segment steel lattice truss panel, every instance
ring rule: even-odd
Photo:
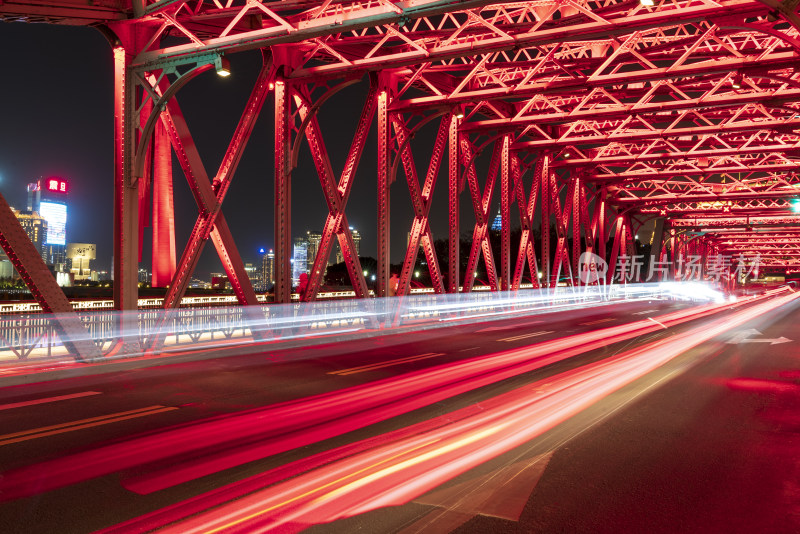
[[[251,0],[102,0],[90,3],[64,0],[32,2],[0,1],[0,19],[103,25],[120,37],[129,54],[128,71],[154,102],[191,69],[211,68],[223,55],[258,48],[267,50],[264,80],[287,85],[280,109],[292,117],[284,125],[287,148],[293,135],[307,137],[330,209],[323,249],[337,236],[346,254],[350,248],[344,209],[350,186],[348,169],[340,177],[331,174],[312,109],[338,84],[371,76],[376,81],[363,114],[378,114],[379,137],[392,147],[408,179],[415,213],[412,241],[434,259],[427,220],[433,176],[418,177],[404,140],[421,121],[440,120],[440,130],[430,169],[450,165],[451,189],[467,187],[474,202],[476,223],[470,262],[482,255],[493,277],[512,280],[505,255],[496,271],[485,236],[487,192],[471,181],[469,152],[493,140],[499,164],[492,169],[506,198],[519,202],[523,229],[531,224],[535,194],[529,199],[516,181],[545,157],[553,178],[538,181],[544,207],[555,215],[561,240],[573,217],[578,236],[587,235],[590,212],[603,240],[603,215],[598,216],[599,198],[620,217],[639,222],[665,217],[667,230],[701,235],[717,249],[734,253],[748,246],[779,267],[800,264],[791,199],[799,195],[800,119],[800,20],[794,0],[656,0],[651,7],[632,1],[541,0],[517,2],[470,0],[267,1]],[[198,201],[213,217],[197,222],[207,238],[228,183],[223,177],[222,186]],[[623,247],[631,226],[621,222],[616,231]],[[432,274],[434,285],[444,287],[438,264]],[[347,267],[357,279],[357,258]],[[356,146],[351,163],[356,166],[360,152]],[[764,233],[761,239],[749,239],[750,232]],[[217,249],[228,255],[223,237]],[[557,253],[567,255],[565,240]],[[364,292],[363,280],[353,284]]]

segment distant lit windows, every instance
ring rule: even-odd
[[[67,205],[60,203],[41,201],[39,207],[39,213],[47,222],[47,234],[45,243],[49,245],[66,245],[66,239]]]

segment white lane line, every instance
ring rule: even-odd
[[[89,396],[102,394],[102,392],[92,391],[86,391],[67,395],[57,396],[13,403],[0,405],[0,411],[21,407],[41,404]]]
[[[649,309],[651,310],[646,310],[638,312],[635,312],[631,315],[644,315],[658,311],[657,309]]]
[[[549,334],[555,331],[540,331],[536,332],[502,339],[498,339],[498,341],[503,341],[507,342],[539,336]]]
[[[372,364],[331,372],[326,374],[345,375],[354,374],[406,363],[435,357],[444,355],[444,353],[427,353],[419,355],[408,357]]]
[[[648,317],[649,320],[661,326],[662,328],[667,329],[669,328],[664,325],[664,324],[656,320],[651,317]]]

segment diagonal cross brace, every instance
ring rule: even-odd
[[[48,269],[43,260],[3,196],[0,193],[0,245],[44,312],[54,314],[55,327],[64,345],[77,361],[93,361],[102,359],[101,353],[91,338],[90,334]]]
[[[566,240],[568,224],[571,217],[577,184],[576,179],[570,180],[563,208],[562,211],[558,189],[558,185],[554,179],[552,183],[552,192],[554,204],[554,209],[556,217],[556,226],[558,239],[554,261],[555,280],[556,286],[560,276],[561,270],[565,263],[569,267],[569,262],[567,256],[567,245]],[[569,275],[571,279],[574,272]]]
[[[468,184],[472,199],[476,221],[473,231],[473,238],[463,286],[463,292],[470,292],[473,287],[479,254],[479,247],[482,250],[487,272],[487,277],[492,291],[498,291],[498,282],[494,259],[488,234],[489,218],[489,213],[491,205],[491,199],[500,167],[503,143],[501,139],[495,142],[487,178],[482,197],[480,190],[476,173],[468,173]]]
[[[422,191],[420,191],[416,168],[410,146],[407,140],[410,134],[399,116],[395,115],[393,122],[398,145],[402,147],[401,156],[415,214],[407,250],[397,287],[397,295],[407,295],[410,289],[411,273],[413,269],[421,241],[428,266],[433,287],[436,293],[444,293],[445,289],[433,244],[432,233],[429,224],[429,214],[432,202],[432,195],[444,153],[447,146],[452,113],[442,117]]]
[[[269,65],[264,64],[233,137],[224,157],[214,184],[210,182],[181,110],[174,98],[170,100],[161,115],[161,119],[170,137],[172,144],[199,208],[200,212],[164,300],[164,309],[178,308],[206,241],[211,237],[221,261],[240,303],[254,307],[258,302],[227,223],[221,212],[221,204],[268,92]],[[148,344],[151,351],[159,350],[165,336],[161,329],[169,318],[165,315],[158,324]],[[257,321],[263,317],[254,312],[255,308],[248,308],[246,313],[251,320]],[[259,338],[262,332],[251,328],[254,337]]]
[[[169,133],[180,162],[199,207],[200,212],[164,301],[164,308],[173,308],[178,306],[198,261],[205,243],[211,237],[240,303],[248,305],[257,305],[257,300],[225,219],[221,212],[221,205],[265,99],[268,90],[269,65],[263,65],[252,93],[221,164],[213,186],[209,180],[183,115],[175,99],[169,101],[162,119]]]
[[[530,269],[532,283],[534,288],[539,288],[538,271],[538,266],[535,254],[535,245],[532,233],[532,226],[541,176],[544,167],[546,172],[546,164],[544,158],[539,158],[535,166],[533,183],[531,187],[529,199],[526,200],[522,180],[522,174],[517,156],[515,155],[512,160],[513,187],[519,209],[521,222],[521,231],[520,244],[511,286],[511,290],[518,290],[521,284],[526,258]]]
[[[364,148],[376,107],[375,88],[372,87],[367,97],[345,165],[337,186],[316,116],[312,116],[306,128],[305,133],[321,183],[329,210],[305,295],[305,300],[314,300],[320,287],[325,268],[329,259],[334,235],[338,238],[343,257],[357,298],[365,298],[369,293],[344,210],[352,188],[354,175]],[[295,92],[295,99],[301,119],[305,120],[311,110],[307,100]]]

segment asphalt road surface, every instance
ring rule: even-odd
[[[256,354],[192,361],[0,388],[0,532],[174,531],[223,532],[283,531],[336,532],[800,532],[800,338],[794,327],[800,318],[797,299],[774,308],[767,302],[724,306],[701,314],[685,303],[643,302],[576,310],[332,344],[269,350]]]

